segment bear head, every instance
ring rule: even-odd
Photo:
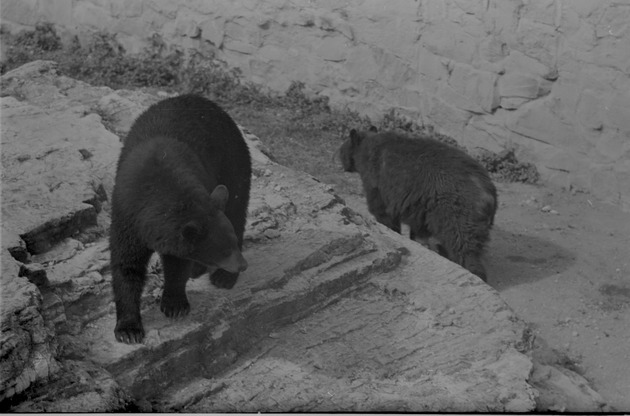
[[[367,132],[363,132],[352,129],[350,132],[349,138],[342,144],[339,150],[339,153],[343,169],[347,172],[356,172],[356,164],[355,160],[362,141],[368,134],[378,132],[375,126],[371,126]]]
[[[238,239],[231,223],[224,212],[229,196],[228,189],[223,185],[218,185],[208,197],[207,192],[200,193],[188,192],[178,192],[169,200],[174,201],[170,204],[163,203],[158,206],[163,207],[160,213],[151,216],[156,220],[144,224],[146,240],[149,248],[161,254],[173,255],[180,258],[194,261],[212,269],[220,268],[232,273],[236,273],[246,270],[247,263],[238,247]]]

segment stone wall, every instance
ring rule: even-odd
[[[112,31],[130,52],[139,51],[150,36],[158,32],[169,45],[214,52],[230,65],[241,69],[246,78],[280,91],[285,90],[293,79],[303,81],[311,89],[331,97],[332,104],[348,106],[375,117],[392,107],[422,123],[430,124],[469,147],[484,147],[496,151],[508,146],[515,146],[521,159],[534,162],[546,179],[566,187],[591,191],[596,196],[630,209],[630,0],[399,0],[390,3],[379,0],[316,1],[254,0],[142,0],[3,0],[2,22],[33,27],[38,21],[52,22],[69,33],[96,30]]]

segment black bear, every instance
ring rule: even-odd
[[[114,335],[118,341],[129,343],[143,342],[144,332],[140,312],[140,303],[148,260],[154,251],[161,256],[164,274],[164,285],[160,308],[167,317],[186,316],[191,309],[185,293],[186,281],[208,271],[215,286],[229,289],[235,285],[239,273],[248,267],[241,253],[250,190],[251,164],[249,150],[238,127],[228,114],[213,102],[199,96],[184,95],[166,99],[152,106],[137,118],[125,140],[118,163],[112,201],[112,217],[110,237],[112,280],[117,319]]]
[[[367,200],[369,210],[379,222],[400,234],[401,222],[410,225],[410,238],[426,240],[430,238],[437,240],[440,254],[461,265],[485,281],[487,277],[481,258],[492,227],[497,206],[497,196],[496,189],[487,172],[479,163],[462,151],[428,137],[408,137],[392,132],[378,133],[373,126],[369,131],[359,132],[352,130],[349,138],[342,145],[339,152],[344,171],[360,173]]]

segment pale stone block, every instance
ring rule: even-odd
[[[224,38],[225,32],[225,21],[222,19],[218,19],[209,19],[203,22],[199,25],[201,32],[201,38],[210,42],[218,48],[222,46]]]
[[[402,58],[410,58],[414,52],[414,46],[416,42],[424,24],[414,19],[416,5],[408,1],[399,1],[394,8],[387,1],[377,10],[371,13],[364,9],[364,4],[350,10],[353,19],[344,23],[350,26],[353,36],[351,40],[355,39],[359,42],[368,44],[388,50]],[[406,11],[405,7],[410,7]]]
[[[519,97],[532,99],[539,96],[539,82],[537,77],[521,72],[510,72],[500,77],[498,81],[498,90],[501,97]]]
[[[68,26],[73,26],[72,14],[73,0],[56,0],[54,1],[39,1],[38,15],[46,17],[41,20],[56,22],[57,25]],[[3,6],[4,8],[4,1]]]
[[[473,115],[466,126],[466,134],[457,140],[464,146],[468,148],[473,148],[480,147],[487,150],[498,153],[505,149],[506,145],[506,132],[504,126],[503,127],[505,115],[500,113],[501,109],[498,109],[496,113],[491,115]]]
[[[517,50],[511,49],[508,56],[506,58],[502,63],[506,73],[511,72],[517,72],[532,73],[544,78],[550,78],[549,76],[552,72],[552,67],[545,64],[537,60],[530,56],[526,55],[522,52]]]
[[[630,132],[627,137],[618,131],[607,131],[598,140],[595,147],[598,153],[608,158],[609,163],[611,161],[617,160],[625,155],[627,156],[630,151]]]
[[[482,107],[470,97],[459,92],[447,84],[440,84],[437,91],[438,96],[447,103],[460,109],[468,111],[472,113],[481,114],[485,112]]]
[[[626,196],[630,201],[630,158],[625,158],[618,161],[613,165],[613,169],[617,178],[617,182],[619,183],[620,193]],[[625,153],[628,154],[628,146],[625,146]]]
[[[507,44],[496,35],[490,35],[485,38],[479,45],[479,58],[487,61],[492,63],[502,61],[508,54],[508,49]]]
[[[424,47],[420,47],[418,54],[418,71],[427,77],[432,81],[437,81],[448,78],[448,60],[437,55],[436,55]]]
[[[364,81],[376,79],[378,72],[378,66],[372,49],[366,45],[360,45],[349,51],[345,64],[345,66],[354,81]]]
[[[457,106],[466,110],[476,112],[491,112],[500,105],[496,91],[497,74],[490,72],[476,70],[469,65],[459,64],[455,64],[449,78],[448,83],[456,94],[452,94],[446,89],[443,90],[450,98],[455,100]],[[457,96],[464,98],[458,100]]]
[[[332,37],[325,37],[320,41],[318,45],[314,45],[314,49],[319,57],[325,60],[330,61],[337,62],[345,60],[346,55],[351,48],[348,39],[344,37]]]
[[[580,96],[577,108],[577,120],[581,125],[593,130],[601,130],[603,127],[602,113],[601,112],[603,105],[602,98],[592,90],[584,90]]]
[[[426,22],[444,21],[448,19],[448,12],[449,6],[446,2],[440,1],[422,0],[420,4],[419,14]]]
[[[518,110],[512,113],[506,122],[506,127],[510,130],[540,142],[548,144],[558,148],[580,152],[588,152],[592,145],[568,123],[563,121],[555,114],[551,110],[550,105],[542,101],[541,103],[535,102],[539,105],[531,105]]]
[[[575,110],[579,102],[583,85],[589,85],[582,79],[581,74],[563,73],[563,76],[556,81],[554,85],[552,99],[553,97],[553,109],[557,114],[566,119],[573,119],[575,116]]]
[[[416,81],[417,77],[417,72],[411,67],[409,63],[404,61],[396,56],[387,51],[380,49],[376,49],[375,52],[376,58],[378,65],[378,74],[376,79],[386,88],[393,90],[397,90]]]
[[[424,47],[436,55],[445,57],[461,63],[470,63],[474,60],[477,43],[477,39],[465,33],[459,25],[449,22],[441,22],[437,24],[427,27],[421,34],[420,41],[420,46]]]
[[[530,98],[514,97],[500,97],[500,107],[507,110],[514,110],[519,108],[531,100]]]
[[[10,21],[23,25],[35,26],[40,19],[39,13],[37,11],[40,2],[37,0],[6,0],[2,2],[2,14],[3,20],[10,16]]]
[[[426,101],[423,97],[421,92],[419,91],[407,89],[401,89],[398,94],[398,100],[401,106],[413,108],[419,110],[420,114],[424,113],[426,108]]]
[[[623,37],[628,38],[628,27],[630,19],[630,9],[627,5],[617,4],[612,4],[608,7],[602,7],[599,16],[594,21],[596,29],[596,36],[599,38],[610,37],[614,37],[618,38]]]
[[[569,172],[576,172],[587,169],[591,164],[587,159],[581,156],[577,156],[574,152],[559,150],[552,152],[547,151],[543,157],[545,166],[552,169]]]
[[[439,130],[444,133],[454,137],[461,137],[467,124],[472,116],[470,112],[462,110],[448,104],[440,98],[436,96],[429,98],[430,106],[427,116],[427,118],[433,126],[439,126]]]
[[[125,17],[137,17],[141,16],[143,9],[143,2],[132,1],[124,0],[111,0],[110,6],[110,10],[112,17],[118,18]],[[62,0],[67,2],[72,3],[72,0]]]
[[[630,91],[627,90],[623,91],[619,91],[610,99],[609,103],[606,107],[607,112],[606,113],[607,119],[611,124],[627,134],[630,133]]]
[[[483,26],[487,33],[494,33],[498,35],[502,41],[511,46],[515,44],[516,33],[519,23],[519,11],[522,5],[521,1],[490,1],[483,16]]]
[[[226,39],[224,42],[224,48],[233,51],[238,52],[244,54],[250,55],[256,52],[256,48],[252,45],[244,42],[231,39]]]
[[[289,56],[286,50],[275,45],[268,44],[260,48],[256,54],[257,59],[266,62],[279,61],[283,61],[289,57]]]
[[[596,198],[619,204],[620,200],[619,184],[617,180],[617,176],[611,167],[601,167],[595,168],[590,165],[591,175],[591,183],[590,190]],[[626,194],[626,199],[630,194]]]
[[[570,8],[578,13],[583,19],[588,17],[601,6],[598,2],[594,2],[591,0],[571,0]],[[565,9],[569,9],[565,4]]]
[[[518,46],[514,48],[537,60],[551,68],[555,66],[557,60],[558,46],[556,27],[525,19],[521,19],[516,34],[516,39]]]
[[[453,8],[459,9],[466,14],[471,15],[482,15],[485,11],[487,6],[485,1],[481,0],[453,0]]]
[[[177,17],[180,5],[180,3],[176,1],[150,0],[143,2],[147,9],[153,10],[153,11],[162,15],[169,19],[174,19]]]
[[[551,26],[554,26],[556,16],[558,11],[556,7],[557,0],[537,0],[533,1],[525,2],[521,11],[521,19],[526,19]]]
[[[107,31],[108,28],[115,23],[108,10],[102,7],[97,6],[91,3],[85,2],[76,2],[72,11],[72,21],[80,21],[84,25],[99,30]]]
[[[587,52],[592,50],[597,44],[597,38],[595,32],[595,27],[591,23],[579,18],[576,14],[575,19],[571,19],[572,15],[569,13],[563,20],[566,24],[567,28],[570,32],[570,36],[567,36],[564,44],[561,48],[561,52],[570,51],[580,51]],[[569,60],[575,60],[575,56],[569,56]]]
[[[192,38],[199,37],[201,30],[196,21],[187,13],[179,13],[175,19],[176,25],[176,29],[177,33],[181,36],[186,36]]]

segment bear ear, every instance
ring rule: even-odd
[[[181,234],[185,241],[191,242],[195,242],[200,240],[204,236],[203,227],[196,221],[190,221],[184,225],[181,230]]]
[[[229,197],[229,192],[226,186],[222,185],[218,185],[213,191],[210,196],[212,202],[217,205],[218,208],[222,211],[224,211]]]
[[[378,130],[375,126],[371,125],[368,131],[373,132],[378,132]]]

